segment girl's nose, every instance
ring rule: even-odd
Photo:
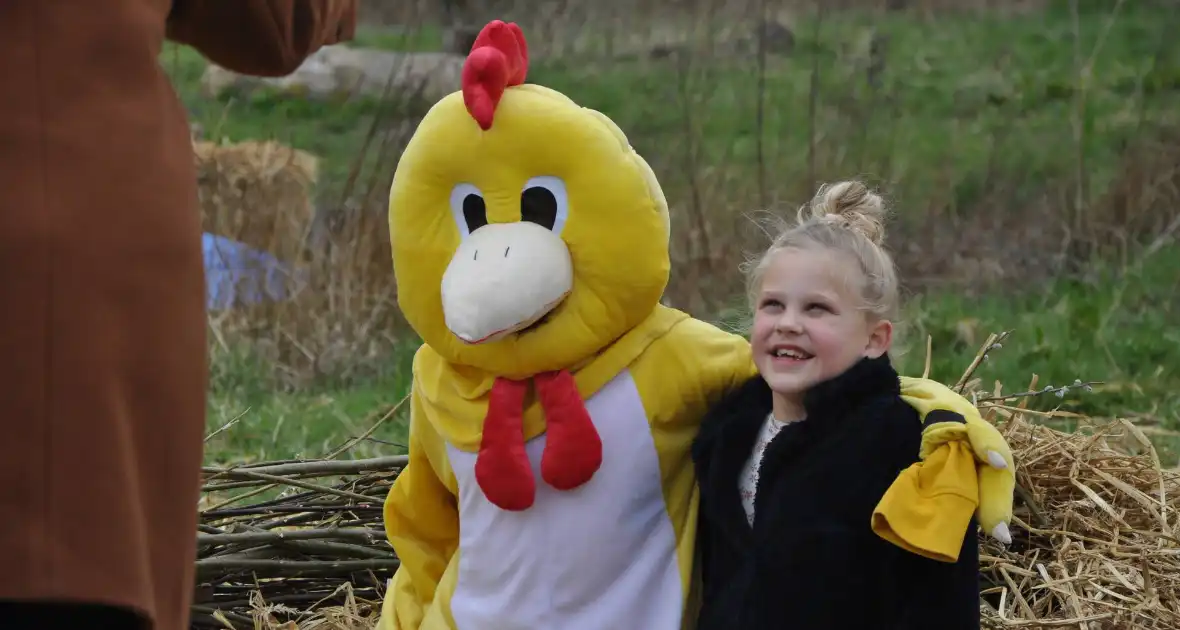
[[[778,319],[776,328],[781,331],[792,332],[799,332],[801,328],[797,315],[789,311],[785,311]]]

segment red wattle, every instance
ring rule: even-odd
[[[572,376],[568,371],[562,371],[539,374],[534,377],[539,398],[546,416],[546,442],[541,461],[541,477],[551,486],[560,490],[571,490],[589,481],[601,465],[603,448],[601,439],[586,408]]]
[[[496,378],[489,396],[488,410],[484,421],[481,445],[475,466],[475,474],[478,484],[489,501],[505,510],[520,511],[531,507],[535,498],[535,481],[525,448],[523,430],[523,404],[528,385],[526,381],[518,381]]]

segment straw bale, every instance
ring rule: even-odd
[[[220,144],[197,140],[193,145],[198,177],[198,188],[204,231],[239,241],[259,250],[268,252],[283,261],[297,261],[303,252],[305,239],[314,217],[312,190],[317,178],[318,159],[311,154],[273,141],[248,141],[232,144]]]
[[[1123,419],[1100,421],[1062,411],[1031,411],[1026,404],[1033,397],[1089,390],[1093,382],[1037,389],[1035,375],[1027,391],[1004,395],[998,382],[993,392],[981,391],[972,374],[1005,335],[992,335],[954,387],[976,403],[984,417],[998,427],[1012,448],[1017,466],[1017,494],[1011,544],[1006,547],[980,534],[981,614],[984,628],[1074,628],[1082,630],[1155,630],[1180,628],[1180,542],[1177,537],[1180,473],[1163,468],[1153,444],[1139,427]],[[206,502],[202,510],[196,616],[199,627],[213,627],[215,610],[236,621],[230,627],[292,630],[329,628],[371,630],[379,613],[383,585],[397,567],[396,555],[381,535],[380,502],[406,460],[404,456],[352,461],[336,461],[337,452],[320,461],[265,463],[231,469],[207,469]],[[242,504],[250,493],[226,500],[222,494],[260,486],[284,486],[297,486],[300,493],[250,505]],[[1063,416],[1079,426],[1069,432],[1048,426]],[[321,486],[315,477],[338,479],[332,487]]]

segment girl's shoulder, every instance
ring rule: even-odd
[[[826,422],[817,430],[828,436],[839,435],[841,442],[858,441],[869,443],[894,436],[916,436],[920,434],[920,418],[916,410],[904,400],[901,394],[899,377],[888,356],[863,359],[838,376],[813,388],[805,397],[805,405],[809,417],[823,418]]]
[[[848,412],[841,440],[849,454],[857,453],[866,460],[878,459],[893,463],[917,457],[921,441],[921,419],[919,413],[898,394],[883,393],[864,399]]]
[[[725,420],[740,417],[764,416],[772,410],[772,393],[768,384],[761,376],[756,374],[742,382],[735,388],[727,393],[709,406],[704,416],[703,425],[723,424]]]
[[[706,412],[702,420],[698,434],[694,441],[693,450],[695,456],[707,451],[724,433],[737,427],[758,423],[770,413],[772,408],[772,393],[766,381],[759,375],[754,375],[713,403]]]

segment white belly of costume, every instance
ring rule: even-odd
[[[683,601],[673,525],[667,514],[658,460],[646,411],[629,372],[623,372],[588,400],[586,406],[603,442],[603,465],[589,482],[571,491],[557,491],[543,482],[539,468],[546,435],[541,435],[526,444],[538,488],[533,507],[521,512],[505,511],[488,502],[473,475],[476,455],[449,448],[449,457],[459,488],[460,541],[457,583],[449,605],[458,630],[680,630]]]

